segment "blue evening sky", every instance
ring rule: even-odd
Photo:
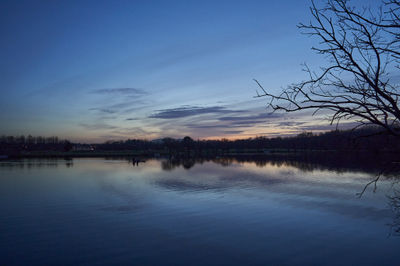
[[[296,26],[300,22],[309,22],[309,0],[263,1],[119,1],[0,1],[0,112],[1,134],[58,136],[80,141],[96,142],[110,139],[176,137],[191,136],[195,138],[239,138],[243,137],[286,135],[307,130],[327,130],[326,122],[310,117],[306,114],[284,115],[279,114],[269,115],[265,107],[266,99],[255,98],[257,86],[252,79],[256,78],[267,88],[277,92],[284,86],[307,78],[301,70],[301,62],[317,67],[323,64],[323,59],[309,49],[318,42],[301,34]]]

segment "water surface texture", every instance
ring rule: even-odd
[[[380,180],[375,194],[368,190],[360,199],[356,195],[374,174],[357,170],[342,170],[326,167],[314,167],[301,164],[269,161],[259,162],[226,159],[174,162],[166,160],[149,160],[138,165],[124,159],[96,159],[0,161],[0,265],[100,264],[177,265],[400,265],[400,237],[393,233],[396,220],[388,197],[392,190],[392,180]]]

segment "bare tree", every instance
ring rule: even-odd
[[[314,110],[314,114],[323,110],[328,111],[330,123],[338,125],[344,119],[359,122],[358,126],[367,125],[377,125],[382,131],[400,137],[400,114],[399,103],[400,89],[395,77],[399,78],[400,62],[400,0],[391,0],[382,2],[378,9],[352,7],[350,0],[327,0],[325,7],[317,7],[313,1],[310,8],[312,16],[312,22],[298,25],[304,34],[316,37],[320,40],[318,47],[311,48],[327,58],[327,65],[315,72],[305,65],[305,70],[308,75],[308,80],[289,86],[279,94],[274,94],[265,89],[257,80],[256,81],[261,90],[256,97],[268,97],[268,106],[274,111],[292,112],[309,109]]]

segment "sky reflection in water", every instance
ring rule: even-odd
[[[172,162],[164,160],[149,160],[136,166],[126,160],[86,159],[67,160],[29,160],[0,162],[0,246],[1,264],[9,265],[20,264],[100,264],[121,263],[162,265],[215,264],[342,265],[398,265],[400,261],[400,238],[390,234],[394,215],[390,208],[387,195],[391,193],[391,180],[381,180],[376,193],[367,192],[361,199],[355,196],[371,178],[371,174],[359,171],[334,171],[321,168],[299,168],[283,163],[269,162],[259,163],[220,159],[212,161]]]

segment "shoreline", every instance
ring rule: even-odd
[[[260,150],[224,151],[205,151],[199,152],[192,150],[185,152],[179,151],[169,152],[156,150],[142,151],[71,151],[67,152],[53,151],[36,151],[24,152],[16,154],[0,154],[0,160],[32,158],[74,158],[121,157],[125,157],[168,158],[187,158],[206,157],[229,156],[296,156],[321,154],[354,156],[381,157],[385,157],[389,156],[400,157],[400,151],[388,150],[377,151],[361,150],[301,150],[265,149],[261,151]]]

